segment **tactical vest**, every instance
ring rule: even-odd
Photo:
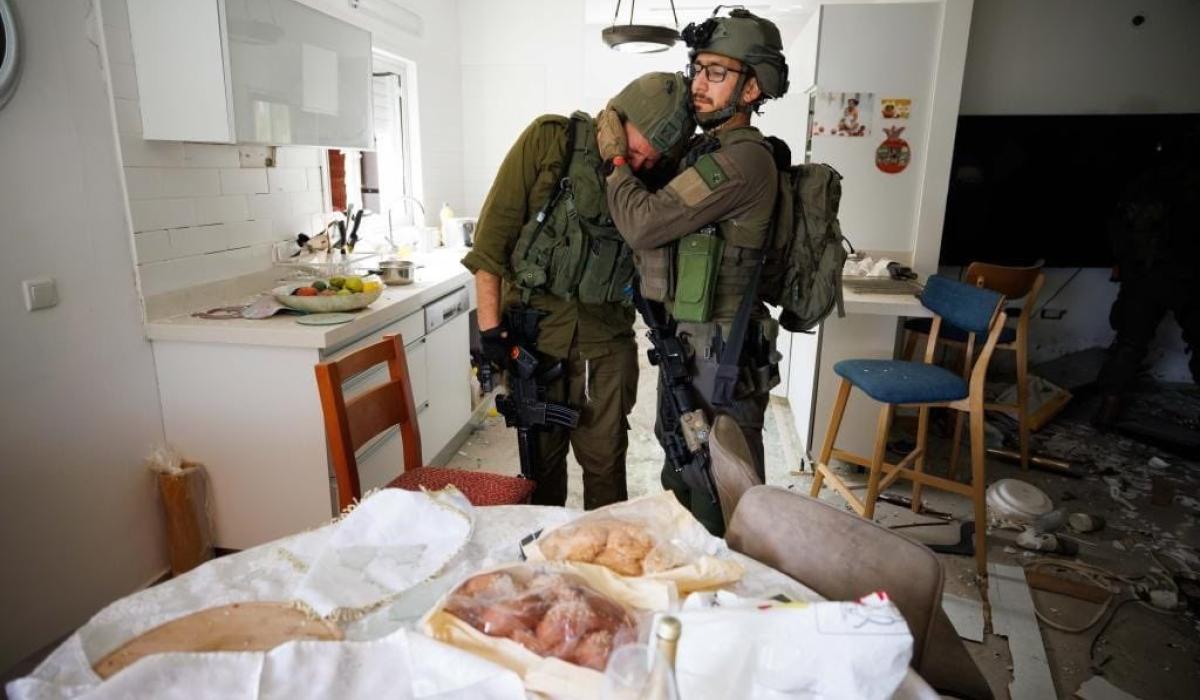
[[[546,203],[522,228],[511,258],[516,284],[521,290],[522,300],[527,302],[533,293],[548,293],[567,300],[577,299],[585,305],[626,301],[634,271],[632,252],[618,233],[608,212],[603,182],[599,170],[601,160],[597,149],[595,128],[591,117],[584,112],[574,112],[568,123],[568,145],[565,172]]]
[[[641,291],[646,298],[667,302],[672,314],[678,321],[707,322],[714,319],[727,320],[733,317],[751,279],[755,265],[762,256],[771,228],[772,206],[765,206],[761,212],[753,211],[742,217],[723,219],[658,250],[639,253],[639,270],[642,280]],[[737,129],[720,137],[719,149],[745,141],[752,141],[770,147],[758,131],[750,129]],[[696,161],[696,166],[702,169],[703,152]],[[714,151],[711,143],[706,150],[702,141],[698,144],[702,150]]]

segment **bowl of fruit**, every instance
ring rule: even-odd
[[[365,308],[379,298],[383,290],[383,284],[376,276],[334,276],[328,278],[292,283],[275,288],[271,291],[279,302],[291,309],[313,313],[347,312]]]

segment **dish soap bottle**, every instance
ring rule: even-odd
[[[453,219],[455,215],[454,211],[450,208],[449,203],[443,202],[440,212],[440,223],[437,247],[444,247],[449,239],[449,231],[451,219]]]

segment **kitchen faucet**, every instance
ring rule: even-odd
[[[420,225],[424,226],[424,221],[426,216],[426,212],[422,202],[418,198],[406,194],[401,196],[397,199],[402,202],[412,202],[420,209],[421,215]],[[388,208],[388,215],[387,239],[392,251],[396,251],[397,247],[393,238],[394,229],[392,221],[392,209]],[[414,218],[413,225],[418,225]]]

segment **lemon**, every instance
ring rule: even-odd
[[[379,282],[375,281],[366,281],[363,286],[363,292],[371,293],[381,289],[383,285]]]
[[[353,293],[357,293],[362,292],[364,288],[364,284],[362,279],[357,277],[347,277],[344,282],[344,289],[346,289]]]

